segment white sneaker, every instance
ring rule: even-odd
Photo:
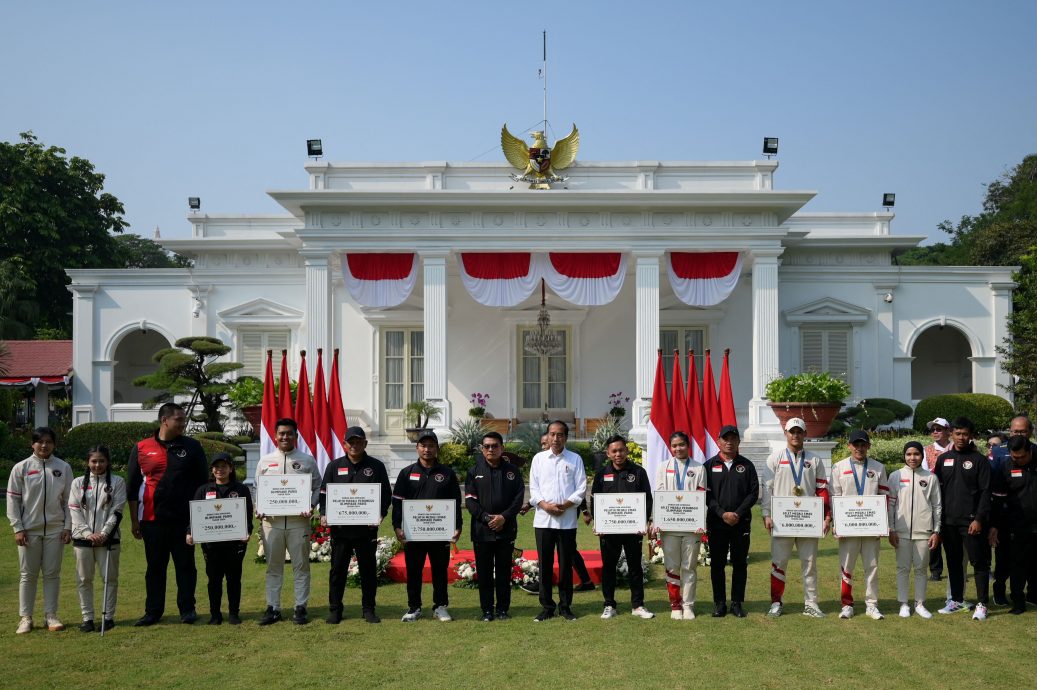
[[[695,620],[694,606],[693,604],[689,605],[683,605],[683,620]]]
[[[866,610],[866,615],[870,618],[874,620],[881,620],[885,617],[883,615],[879,610],[876,605],[867,605]]]
[[[422,612],[420,607],[418,608],[409,610],[402,616],[401,621],[404,622],[414,622],[422,617]]]
[[[618,612],[616,608],[611,606],[605,606],[602,614],[601,615],[601,619],[605,620],[613,618],[617,616]]]
[[[435,607],[433,611],[433,615],[436,620],[443,622],[447,622],[452,621],[452,617],[450,615],[446,606]]]
[[[815,605],[811,604],[805,604],[804,607],[803,615],[814,618],[823,618],[827,615],[822,611]]]
[[[684,616],[683,615],[682,610],[678,609],[676,610],[672,610],[670,615],[672,620],[683,620]]]
[[[916,602],[914,610],[915,614],[921,618],[927,620],[933,617],[931,612],[929,612],[922,602]]]
[[[899,617],[904,618],[909,618],[911,614],[911,609],[909,605],[903,602],[900,607],[899,613]]]
[[[64,624],[58,619],[56,615],[46,615],[46,623],[48,630],[54,632],[66,630]]]
[[[951,614],[966,610],[967,609],[963,602],[957,602],[952,600],[948,600],[945,606],[937,611],[941,614]]]
[[[19,624],[16,630],[16,634],[26,634],[32,631],[33,625],[33,619],[29,616],[23,616],[20,620]]]
[[[981,603],[977,603],[972,618],[974,620],[983,621],[987,619],[987,606]]]
[[[643,619],[651,619],[655,617],[655,614],[651,612],[643,606],[641,606],[636,608],[631,611],[631,615]]]
[[[839,617],[841,619],[849,619],[853,617],[854,613],[853,607],[849,605],[844,605],[841,609]]]
[[[781,602],[773,602],[770,606],[768,611],[767,616],[776,618],[781,616],[783,612],[783,606]]]

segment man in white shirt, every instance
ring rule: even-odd
[[[572,573],[572,556],[576,549],[577,510],[584,498],[587,482],[586,472],[581,456],[564,448],[569,428],[564,422],[554,421],[549,424],[547,434],[550,447],[533,457],[530,472],[530,503],[537,508],[534,519],[535,535],[540,566],[540,589],[539,594],[542,611],[533,620],[539,623],[555,616],[556,604],[553,596],[554,574],[554,550],[558,549],[559,571],[559,598],[557,606],[559,615],[567,620],[576,620],[571,608],[573,590]]]

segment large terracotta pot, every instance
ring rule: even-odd
[[[258,405],[243,407],[242,409],[242,413],[252,428],[253,438],[258,438],[260,434],[262,419],[262,406]]]
[[[506,418],[501,419],[490,417],[484,417],[481,421],[483,427],[490,431],[494,431],[501,434],[503,436],[507,436],[510,432],[510,420]]]
[[[798,417],[803,419],[806,424],[805,434],[809,438],[819,438],[825,436],[832,422],[842,407],[842,403],[779,402],[768,403],[778,418],[783,430],[787,420]]]

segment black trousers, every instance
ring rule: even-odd
[[[1037,533],[1029,531],[1011,533],[1010,542],[1011,563],[1009,580],[1010,584],[1012,606],[1024,606],[1026,601],[1026,594],[1029,594],[1030,600],[1034,599],[1037,582]]]
[[[941,543],[937,548],[930,551],[929,569],[932,576],[938,578],[942,577],[944,568],[943,555],[943,546]]]
[[[572,569],[573,555],[576,550],[576,529],[535,528],[535,538],[537,547],[540,573],[540,582],[539,599],[543,609],[553,612],[557,607],[553,596],[555,552],[557,548],[559,568],[558,606],[563,609],[571,609],[573,590],[573,573]]]
[[[1008,539],[1000,539],[998,546],[993,548],[994,560],[992,565],[993,581],[993,592],[995,596],[1002,596],[1006,594],[1007,586],[1011,571],[1013,562],[1012,547],[1014,540],[1010,538]]]
[[[478,585],[481,608],[483,612],[508,611],[511,603],[511,575],[514,563],[513,557],[514,541],[500,540],[491,542],[474,542],[475,562],[478,575]],[[494,604],[496,594],[496,607]]]
[[[208,581],[207,585],[210,613],[215,615],[221,611],[223,584],[225,578],[229,612],[237,614],[240,610],[242,566],[248,543],[240,542],[222,542],[203,545],[202,549]]]
[[[632,610],[644,605],[643,570],[641,560],[641,551],[643,544],[641,535],[616,535],[604,535],[599,538],[602,557],[602,570],[601,583],[605,606],[616,607],[615,591],[617,580],[616,568],[621,554],[625,552],[628,567]]]
[[[195,610],[195,590],[197,582],[197,573],[194,556],[194,547],[186,544],[187,525],[165,521],[141,521],[140,526],[145,549],[146,565],[145,579],[146,589],[145,613],[156,618],[163,616],[165,604],[167,569],[170,558],[173,562],[177,587],[177,606],[181,616]]]
[[[376,561],[377,533],[376,529],[366,536],[353,536],[333,527],[331,531],[332,546],[329,579],[329,610],[341,612],[343,608],[343,598],[347,580],[350,562],[355,553],[357,561],[361,586],[361,607],[366,610],[374,610],[377,590]]]
[[[944,525],[941,530],[941,538],[946,554],[946,564],[949,580],[952,600],[959,602],[964,601],[964,581],[963,554],[967,553],[969,562],[974,569],[977,598],[979,603],[986,605],[988,601],[990,561],[991,552],[988,540],[988,531],[985,527],[979,535],[969,535],[967,526]]]
[[[581,583],[591,583],[591,577],[582,556],[578,550],[574,548],[573,553],[573,568],[575,571],[577,576]]]
[[[413,609],[422,607],[422,573],[427,556],[430,565],[433,589],[433,607],[447,606],[449,602],[447,582],[450,557],[450,542],[420,542],[410,541],[405,544],[405,561],[407,573],[407,585],[408,607]]]
[[[750,543],[750,523],[741,521],[737,526],[709,526],[708,533],[711,561],[711,578],[714,603],[727,603],[726,589],[725,568],[729,560],[732,567],[731,602],[744,602],[747,575],[748,555]]]

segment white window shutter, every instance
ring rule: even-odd
[[[817,372],[824,370],[823,343],[823,332],[819,330],[809,330],[801,329],[800,333],[801,343],[801,371],[806,372],[810,371]]]
[[[830,330],[825,332],[827,339],[827,357],[826,370],[833,376],[849,382],[849,342],[850,332],[843,330]]]

